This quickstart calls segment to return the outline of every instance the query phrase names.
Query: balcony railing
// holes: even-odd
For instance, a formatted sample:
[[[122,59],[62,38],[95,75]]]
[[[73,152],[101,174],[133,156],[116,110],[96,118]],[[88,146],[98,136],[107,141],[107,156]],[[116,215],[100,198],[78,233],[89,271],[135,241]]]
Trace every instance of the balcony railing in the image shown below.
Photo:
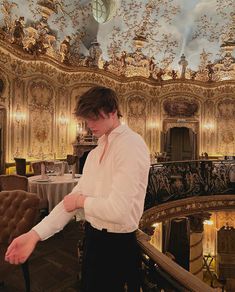
[[[181,291],[209,292],[214,290],[195,276],[181,267],[173,261],[168,257],[159,251],[153,246],[149,242],[150,239],[148,235],[140,230],[139,229],[137,236],[138,242],[143,252],[149,259],[145,266],[143,280],[142,288],[143,292],[149,292],[162,291],[160,290],[175,292]]]
[[[150,208],[156,205],[170,201],[196,196],[206,195],[234,193],[234,186],[230,181],[230,174],[232,170],[234,171],[234,162],[225,160],[221,161],[215,160],[194,160],[192,161],[166,162],[162,163],[152,164],[150,169],[148,186],[145,204],[145,210]]]

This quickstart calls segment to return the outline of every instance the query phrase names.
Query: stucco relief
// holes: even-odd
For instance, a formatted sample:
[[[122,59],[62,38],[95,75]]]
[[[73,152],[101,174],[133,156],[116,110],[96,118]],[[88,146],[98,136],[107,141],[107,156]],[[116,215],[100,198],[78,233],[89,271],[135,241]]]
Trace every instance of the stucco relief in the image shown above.
[[[36,118],[36,120],[37,122],[33,124],[33,131],[35,138],[39,143],[43,143],[48,139],[48,135],[50,130],[46,120],[45,118],[41,119]]]
[[[127,116],[128,124],[132,129],[142,136],[145,137],[146,127],[146,115],[145,111],[146,107],[146,103],[145,99],[138,96],[132,96],[134,97],[130,97],[127,102],[128,108]]]
[[[29,103],[31,106],[32,107],[43,110],[49,110],[54,107],[53,102],[53,90],[51,86],[44,81],[33,81],[29,86]]]
[[[44,155],[48,155],[53,148],[54,124],[54,114],[55,106],[54,91],[52,87],[46,81],[42,80],[35,80],[29,83],[28,90],[28,96],[29,118],[29,122],[31,126],[29,129],[30,133],[29,138],[29,149],[32,156],[40,158]]]
[[[228,119],[234,119],[235,117],[235,99],[225,99],[221,101],[220,101],[217,106],[218,116],[218,118],[222,118],[227,120]]]
[[[205,121],[207,122],[211,122],[214,118],[214,111],[215,107],[214,106],[214,102],[212,100],[209,100],[205,101],[204,105]]]
[[[217,126],[218,130],[217,132],[218,148],[218,152],[222,154],[223,155],[234,155],[235,151],[235,131],[234,127],[235,121],[235,100],[233,99],[228,98],[222,100],[218,102],[217,107]]]
[[[167,100],[163,102],[163,108],[165,112],[166,112],[168,116],[173,117],[179,116],[180,117],[191,117],[195,115],[198,112],[199,106],[197,102],[189,99],[183,98],[177,98],[173,99],[167,99]]]
[[[164,120],[163,127],[164,132],[167,133],[169,129],[174,128],[180,128],[185,127],[191,129],[196,135],[198,132],[198,130],[199,126],[197,121],[193,122],[186,122],[188,121],[182,122],[172,121]]]
[[[8,87],[8,91],[9,91],[7,79],[5,75],[1,74],[1,70],[0,73],[0,101],[3,105],[6,101],[7,99],[6,95],[7,97],[7,89]]]
[[[30,145],[29,149],[31,153],[31,156],[39,158],[42,158],[43,155],[47,155],[51,153],[51,151],[53,148],[53,122],[52,117],[50,113],[45,111],[36,110],[30,114],[30,116],[29,121],[31,125],[30,130]]]

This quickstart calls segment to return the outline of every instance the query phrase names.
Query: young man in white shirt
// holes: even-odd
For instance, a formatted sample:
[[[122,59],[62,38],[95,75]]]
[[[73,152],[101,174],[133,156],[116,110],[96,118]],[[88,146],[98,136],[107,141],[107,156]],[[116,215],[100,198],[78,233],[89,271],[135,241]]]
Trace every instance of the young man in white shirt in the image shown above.
[[[121,117],[117,96],[113,90],[102,87],[93,87],[80,97],[75,110],[75,115],[85,120],[88,126],[95,136],[99,138],[97,147],[90,152],[87,158],[79,184],[53,209],[51,213],[30,231],[13,240],[8,249],[5,258],[9,262],[13,264],[19,264],[25,261],[33,251],[38,241],[46,239],[62,229],[75,214],[86,220],[82,275],[82,292],[123,292],[126,284],[129,292],[138,292],[140,288],[140,278],[141,260],[135,232],[138,228],[139,222],[143,212],[150,162],[148,149],[142,138],[125,125],[121,125],[119,118]]]

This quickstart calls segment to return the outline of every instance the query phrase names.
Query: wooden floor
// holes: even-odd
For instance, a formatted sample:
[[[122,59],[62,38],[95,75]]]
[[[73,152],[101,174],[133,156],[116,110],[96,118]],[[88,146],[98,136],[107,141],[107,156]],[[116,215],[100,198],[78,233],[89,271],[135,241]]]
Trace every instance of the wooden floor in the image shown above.
[[[78,223],[73,221],[68,224],[63,231],[57,234],[53,237],[45,241],[39,243],[31,257],[29,262],[31,285],[31,292],[70,292],[79,291],[79,287],[78,276],[80,268],[78,261],[77,250],[77,245],[82,233]],[[20,266],[12,266],[12,272],[4,276],[4,287],[0,288],[0,292],[24,292],[25,290],[24,282]]]

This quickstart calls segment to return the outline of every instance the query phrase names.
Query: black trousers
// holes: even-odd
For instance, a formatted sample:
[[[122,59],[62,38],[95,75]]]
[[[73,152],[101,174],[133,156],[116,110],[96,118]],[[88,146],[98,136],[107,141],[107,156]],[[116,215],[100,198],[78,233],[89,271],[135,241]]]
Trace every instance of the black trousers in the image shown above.
[[[82,278],[82,292],[123,292],[125,285],[128,287],[128,292],[140,292],[141,267],[141,262],[140,249],[137,243],[135,232],[129,233],[110,233],[105,230],[100,231],[94,228],[88,223],[86,223],[85,230],[85,237],[83,251]]]

